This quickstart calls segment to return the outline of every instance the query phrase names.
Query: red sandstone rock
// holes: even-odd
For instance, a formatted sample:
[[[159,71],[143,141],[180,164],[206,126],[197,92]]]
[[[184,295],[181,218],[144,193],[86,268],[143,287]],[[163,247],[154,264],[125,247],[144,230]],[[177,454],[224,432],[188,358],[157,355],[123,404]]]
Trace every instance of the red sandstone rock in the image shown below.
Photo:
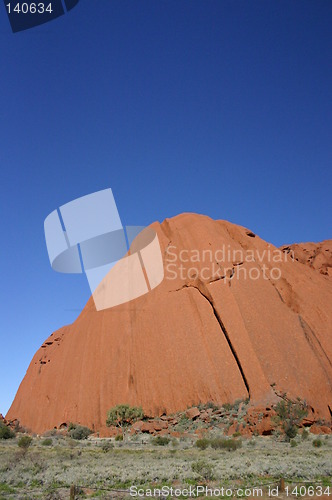
[[[143,422],[141,427],[140,431],[145,433],[149,433],[153,434],[155,431],[154,424],[151,422]]]
[[[161,429],[159,433],[158,431],[158,435],[162,436],[166,436],[170,434],[169,433],[168,429],[162,429],[162,431]]]
[[[104,426],[101,426],[98,432],[100,438],[112,437],[116,437],[117,435],[122,434],[121,430],[118,428],[114,426],[106,427],[106,425],[102,425]]]
[[[327,427],[328,426],[313,424],[310,428],[310,432],[317,435],[322,434],[330,434],[332,433],[331,428]]]
[[[197,407],[193,407],[187,410],[186,409],[185,415],[186,413],[187,418],[193,420],[200,416],[200,412],[198,408]]]
[[[232,436],[236,431],[237,433],[238,426],[239,428],[238,424],[234,423],[232,423],[229,428],[227,432],[227,433],[228,436]]]
[[[168,428],[168,426],[167,422],[161,421],[153,421],[152,423],[155,431],[160,431]]]
[[[319,256],[330,242],[324,242],[309,266],[297,261],[245,228],[199,215],[184,214],[152,225],[158,234],[164,260],[165,278],[161,284],[142,297],[114,308],[96,311],[92,297],[76,321],[52,334],[34,356],[6,418],[10,420],[18,418],[21,424],[39,434],[66,421],[79,422],[97,431],[103,428],[108,410],[117,404],[141,405],[148,416],[155,416],[183,411],[190,406],[211,401],[219,405],[248,397],[253,406],[265,406],[278,400],[274,391],[303,399],[315,410],[315,418],[330,419],[332,395],[332,281],[328,274],[321,274],[320,270],[329,269],[327,261]],[[189,260],[194,251],[199,254],[200,262]],[[280,262],[271,261],[271,252],[282,258]],[[181,250],[186,261],[179,262]],[[180,277],[179,268],[181,263],[184,271]],[[226,274],[232,279],[219,279]],[[199,276],[194,278],[193,267]],[[270,272],[263,273],[263,265]],[[174,276],[174,254],[176,259]]]
[[[315,419],[313,418],[304,418],[301,423],[301,425],[305,427],[309,427],[313,425],[315,421]]]
[[[256,424],[255,428],[256,432],[260,435],[271,435],[273,430],[277,427],[269,415],[268,417],[264,417],[261,421]]]
[[[231,436],[236,433],[240,433],[242,437],[243,436],[248,437],[252,435],[252,430],[249,426],[245,426],[242,424],[233,423],[229,428],[226,435]]]
[[[138,421],[134,423],[133,424],[131,428],[135,431],[140,432],[144,423],[142,422],[144,421]]]
[[[332,240],[327,240],[320,243],[308,243],[294,244],[281,247],[283,251],[291,255],[299,262],[319,271],[320,273],[331,277],[332,267]]]
[[[199,417],[199,418],[205,422],[209,422],[211,421],[210,414],[209,416],[208,412],[202,412]]]
[[[193,432],[199,437],[197,438],[201,438],[205,437],[208,432],[208,430],[206,429],[197,429]]]

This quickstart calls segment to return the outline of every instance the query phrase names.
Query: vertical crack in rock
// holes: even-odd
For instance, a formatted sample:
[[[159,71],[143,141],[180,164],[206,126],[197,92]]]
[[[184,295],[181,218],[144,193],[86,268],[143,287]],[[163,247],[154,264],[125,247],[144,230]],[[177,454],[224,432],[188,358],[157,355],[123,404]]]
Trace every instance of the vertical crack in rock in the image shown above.
[[[249,384],[238,356],[223,322],[214,304],[214,301],[209,291],[204,283],[196,279],[195,282],[186,284],[178,290],[186,288],[194,288],[199,292],[201,296],[205,298],[210,305],[212,309],[214,315],[227,342],[236,363],[240,372],[244,384],[248,393],[250,399],[250,391]]]
[[[272,284],[274,289],[277,293],[282,303],[286,304],[287,305],[284,300],[280,292],[273,281],[270,278],[269,280],[271,284]]]
[[[302,317],[301,315],[298,315],[299,321],[302,329],[304,333],[305,337],[311,348],[320,362],[324,370],[327,374],[330,385],[331,385],[329,374],[326,369],[321,360],[322,357],[325,358],[329,366],[332,367],[332,364],[328,356],[324,350],[320,342],[315,333],[307,323]]]

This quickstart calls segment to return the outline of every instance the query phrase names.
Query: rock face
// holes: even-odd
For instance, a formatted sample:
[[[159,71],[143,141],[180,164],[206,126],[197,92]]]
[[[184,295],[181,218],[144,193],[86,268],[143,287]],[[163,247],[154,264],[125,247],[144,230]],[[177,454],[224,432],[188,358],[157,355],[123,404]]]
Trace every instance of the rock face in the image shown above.
[[[322,274],[332,277],[332,240],[327,240],[320,243],[307,243],[295,244],[287,246],[283,246],[281,249],[288,253],[292,252],[295,259],[300,262],[307,265],[312,268],[318,270]]]
[[[328,271],[321,274],[322,269],[332,269],[325,264],[314,265],[330,246],[329,242],[318,245],[309,244],[302,246],[315,255],[311,266],[303,265],[304,258],[292,259],[291,246],[280,251],[243,227],[193,214],[183,214],[152,225],[158,235],[164,262],[165,277],[161,284],[144,296],[113,308],[96,311],[92,297],[76,321],[52,334],[35,354],[6,418],[18,418],[21,424],[31,430],[40,433],[69,421],[80,423],[96,431],[104,427],[108,408],[120,403],[141,405],[147,415],[155,416],[184,410],[197,404],[212,401],[218,404],[249,398],[254,407],[276,402],[278,394],[287,393],[289,397],[305,399],[317,418],[330,419],[332,408],[332,281]],[[299,254],[301,246],[296,246],[295,251]]]

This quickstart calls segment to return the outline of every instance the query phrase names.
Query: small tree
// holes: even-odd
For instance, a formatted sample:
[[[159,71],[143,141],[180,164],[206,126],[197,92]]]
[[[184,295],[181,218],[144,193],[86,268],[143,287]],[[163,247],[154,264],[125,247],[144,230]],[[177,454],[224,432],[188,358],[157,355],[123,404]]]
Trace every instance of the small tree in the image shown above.
[[[133,407],[126,404],[120,404],[109,410],[107,414],[106,425],[109,426],[113,425],[120,428],[122,432],[123,436],[125,436],[125,429],[145,416],[141,407]]]
[[[280,425],[286,436],[287,440],[294,438],[297,434],[299,426],[302,420],[308,413],[307,405],[304,401],[303,403],[299,397],[294,401],[290,399],[284,394],[281,401],[277,405],[275,409],[277,414],[275,418],[276,423]]]

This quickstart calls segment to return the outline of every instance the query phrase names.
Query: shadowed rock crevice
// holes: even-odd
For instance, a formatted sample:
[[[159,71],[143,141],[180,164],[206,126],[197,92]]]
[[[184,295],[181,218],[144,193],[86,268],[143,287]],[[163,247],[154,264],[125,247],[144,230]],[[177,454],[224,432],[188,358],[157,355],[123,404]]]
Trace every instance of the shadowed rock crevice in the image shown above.
[[[287,305],[284,300],[281,294],[275,284],[271,279],[270,282],[273,285],[274,289],[277,293],[282,303],[285,303],[283,304]]]
[[[250,399],[250,390],[248,381],[246,377],[242,366],[240,360],[232,343],[229,335],[221,318],[221,317],[216,308],[212,297],[209,291],[206,286],[202,281],[196,280],[195,282],[186,284],[176,291],[182,290],[186,288],[193,288],[197,290],[200,294],[209,304],[212,309],[213,313],[224,336],[236,363],[247,391],[249,397]]]

